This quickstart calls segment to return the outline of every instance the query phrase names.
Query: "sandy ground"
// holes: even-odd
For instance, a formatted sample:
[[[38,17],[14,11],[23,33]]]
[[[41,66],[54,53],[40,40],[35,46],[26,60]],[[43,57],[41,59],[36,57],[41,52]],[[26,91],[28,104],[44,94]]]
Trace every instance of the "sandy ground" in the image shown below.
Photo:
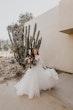
[[[57,84],[56,88],[49,91],[42,91],[41,93],[41,97],[32,99],[33,100],[28,99],[28,97],[24,95],[25,96],[21,96],[21,97],[16,95],[16,91],[14,87],[15,84],[17,83],[15,79],[13,80],[8,81],[1,83],[0,84],[0,110],[73,110],[73,109],[70,108],[71,104],[73,107],[73,73],[72,75],[64,73],[62,73],[58,76],[60,77],[60,81],[58,85]],[[5,57],[9,55],[11,58],[12,56],[12,55],[4,53],[4,56],[2,57]],[[3,55],[1,52],[0,55]],[[8,71],[10,71],[9,69]]]
[[[14,87],[14,86],[16,83],[16,81],[15,80],[11,80],[11,81],[6,82],[8,83],[0,84],[0,110],[71,110],[68,108],[63,104],[48,94],[46,91],[42,92],[40,97],[38,98],[30,99],[26,96],[25,95],[23,96],[18,96],[16,95],[16,91]]]
[[[9,78],[10,78],[14,77],[17,71],[19,71],[21,73],[25,73],[25,71],[18,63],[15,59],[12,53],[10,53],[12,54],[8,53],[4,52],[6,53],[2,52],[2,54],[0,51],[0,77]],[[1,57],[1,55],[2,55],[2,56]],[[8,55],[9,55],[9,56],[8,57]]]
[[[14,54],[9,52],[11,51],[0,51],[0,58],[1,56],[4,57],[12,57],[13,55]]]
[[[61,73],[60,72],[59,77],[60,79],[59,84],[57,84],[56,88],[53,90],[49,91],[49,94],[57,99],[63,103],[64,103],[72,108],[72,110],[73,110],[73,74]]]

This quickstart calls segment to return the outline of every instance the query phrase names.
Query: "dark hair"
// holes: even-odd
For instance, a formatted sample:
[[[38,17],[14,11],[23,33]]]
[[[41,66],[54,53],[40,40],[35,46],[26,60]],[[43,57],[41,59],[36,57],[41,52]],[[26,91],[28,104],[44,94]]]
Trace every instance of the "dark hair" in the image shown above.
[[[39,55],[39,52],[36,48],[37,52],[37,55]]]

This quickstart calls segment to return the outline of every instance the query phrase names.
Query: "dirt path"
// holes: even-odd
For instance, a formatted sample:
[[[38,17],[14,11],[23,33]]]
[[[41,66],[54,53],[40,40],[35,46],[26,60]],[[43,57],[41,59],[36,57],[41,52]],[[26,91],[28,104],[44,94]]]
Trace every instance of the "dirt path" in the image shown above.
[[[8,81],[8,85],[7,83],[1,84],[0,85],[0,110],[68,110],[70,109],[66,108],[66,106],[59,102],[54,98],[50,96],[50,95],[46,93],[46,91],[41,93],[41,97],[32,99],[33,100],[28,99],[28,97],[26,96],[21,96],[21,97],[16,95],[16,91],[14,87],[14,86],[16,83],[16,81],[14,80],[12,81]]]

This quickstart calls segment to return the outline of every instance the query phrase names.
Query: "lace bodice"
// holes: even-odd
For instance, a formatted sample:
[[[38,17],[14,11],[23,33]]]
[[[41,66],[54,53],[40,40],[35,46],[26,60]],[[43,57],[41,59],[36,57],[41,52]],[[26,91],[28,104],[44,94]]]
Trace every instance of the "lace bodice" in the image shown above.
[[[46,68],[46,66],[42,60],[40,56],[41,55],[37,55],[35,58],[35,60],[36,60],[38,64],[42,65],[42,67]]]

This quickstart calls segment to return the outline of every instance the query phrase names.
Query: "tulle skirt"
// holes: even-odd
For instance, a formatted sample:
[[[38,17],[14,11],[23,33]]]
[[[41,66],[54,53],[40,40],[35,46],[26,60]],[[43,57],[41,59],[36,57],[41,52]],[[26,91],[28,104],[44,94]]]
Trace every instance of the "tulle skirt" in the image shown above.
[[[40,92],[41,90],[45,90],[55,87],[55,86],[57,83],[59,79],[57,72],[53,69],[44,69],[41,65],[37,65],[37,66],[32,67],[34,68],[29,68],[26,72],[26,73],[23,77],[15,86],[17,95],[25,95],[23,94],[28,95],[29,98],[33,98],[34,96],[38,96],[39,97],[40,96]]]

